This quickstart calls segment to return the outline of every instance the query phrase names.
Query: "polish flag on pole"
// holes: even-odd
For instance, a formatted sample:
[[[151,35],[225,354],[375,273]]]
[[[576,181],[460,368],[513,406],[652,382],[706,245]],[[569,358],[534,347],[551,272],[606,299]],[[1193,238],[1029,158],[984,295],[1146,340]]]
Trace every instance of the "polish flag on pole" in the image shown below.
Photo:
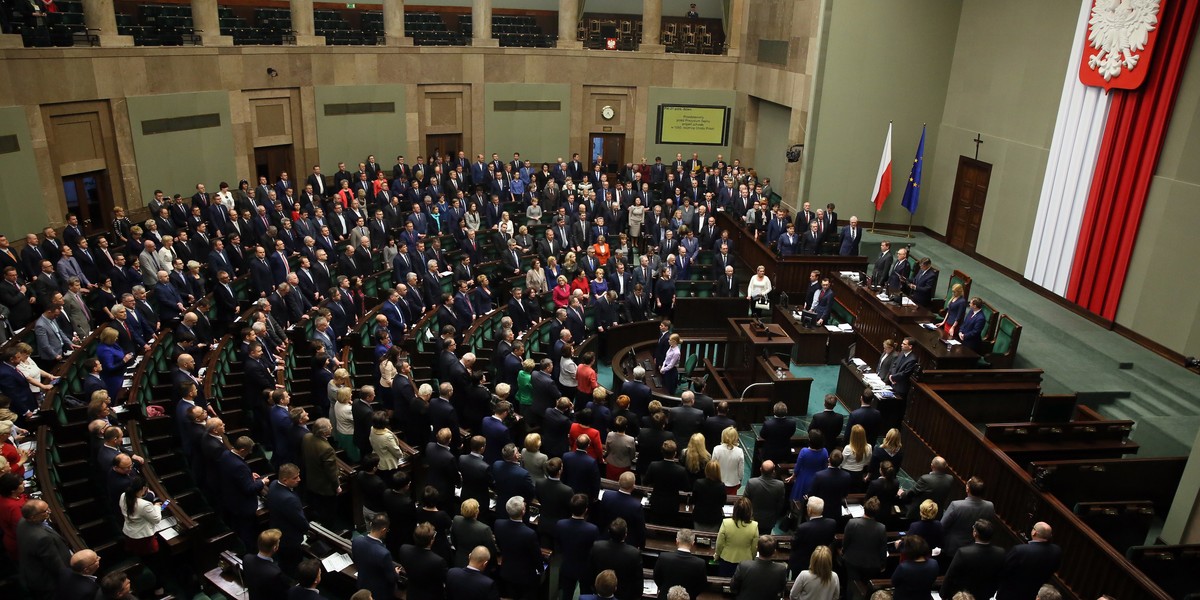
[[[892,150],[892,124],[890,121],[877,176],[875,180],[872,199],[876,211],[881,210],[886,199],[890,194],[892,190],[892,162],[891,158]]]

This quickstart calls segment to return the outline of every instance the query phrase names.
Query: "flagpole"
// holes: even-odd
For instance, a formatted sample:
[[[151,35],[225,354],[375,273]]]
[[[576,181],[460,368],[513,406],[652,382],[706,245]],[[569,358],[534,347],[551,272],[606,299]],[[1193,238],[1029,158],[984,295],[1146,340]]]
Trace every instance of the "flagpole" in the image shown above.
[[[874,215],[872,220],[871,233],[874,233],[876,228],[876,223],[877,223],[879,211],[877,207],[874,211]]]
[[[904,237],[908,238],[912,238],[913,236],[911,232],[912,224],[914,213],[910,213],[910,217],[908,223],[907,229]]]

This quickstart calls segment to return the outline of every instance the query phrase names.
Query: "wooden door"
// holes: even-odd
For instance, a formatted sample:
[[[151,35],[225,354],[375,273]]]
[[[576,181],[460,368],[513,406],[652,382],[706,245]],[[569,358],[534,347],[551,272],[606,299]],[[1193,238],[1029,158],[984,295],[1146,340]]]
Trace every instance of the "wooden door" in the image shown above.
[[[291,144],[284,145],[260,147],[255,148],[255,157],[256,177],[266,176],[269,183],[274,184],[279,178],[280,172],[288,172],[290,180],[295,181],[297,177],[293,161],[293,148]]]
[[[456,157],[458,151],[463,150],[462,137],[462,133],[455,133],[453,134],[430,134],[426,136],[426,149],[425,156],[430,157],[438,155],[449,158]]]
[[[591,155],[590,159],[594,162],[598,157],[602,162],[606,171],[611,173],[618,172],[624,163],[624,148],[625,134],[592,133],[590,137],[591,143]]]
[[[105,170],[69,175],[62,178],[65,203],[65,214],[76,214],[85,235],[105,230],[111,222],[112,199],[109,193],[110,189]]]
[[[976,248],[989,184],[992,165],[964,156],[960,156],[954,189],[954,193],[947,231],[947,242],[954,248],[964,252],[974,252]]]

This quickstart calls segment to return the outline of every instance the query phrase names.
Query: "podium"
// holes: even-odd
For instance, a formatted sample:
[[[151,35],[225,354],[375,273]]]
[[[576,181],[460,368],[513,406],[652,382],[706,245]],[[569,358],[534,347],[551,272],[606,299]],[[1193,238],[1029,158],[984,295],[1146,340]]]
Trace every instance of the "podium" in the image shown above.
[[[768,360],[779,353],[788,358],[795,342],[779,324],[766,324],[761,329],[758,325],[759,320],[751,318],[728,318],[727,322],[730,334],[728,338],[730,342],[726,352],[725,372],[726,378],[735,392],[740,392],[752,383],[761,382],[765,383],[775,380],[773,370],[756,360],[760,358]],[[766,397],[764,392],[758,397]]]

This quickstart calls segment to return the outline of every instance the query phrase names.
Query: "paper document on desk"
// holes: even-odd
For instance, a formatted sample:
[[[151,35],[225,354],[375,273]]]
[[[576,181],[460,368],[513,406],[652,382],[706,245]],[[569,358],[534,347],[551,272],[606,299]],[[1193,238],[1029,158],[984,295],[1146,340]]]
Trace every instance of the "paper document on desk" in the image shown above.
[[[915,306],[915,304],[911,299],[907,297],[903,297],[901,302],[903,306]]]
[[[858,504],[848,504],[848,506],[843,509],[843,515],[847,514],[855,518],[859,518],[865,516],[865,510],[862,505]]]
[[[845,332],[853,332],[853,326],[847,323],[843,323],[838,325],[838,330]]]
[[[733,516],[733,506],[727,504],[722,507],[724,516],[728,518]]]
[[[168,541],[176,537],[180,534],[176,529],[172,527],[157,532],[163,539]]]
[[[18,445],[18,449],[26,452],[31,455],[35,454],[36,446],[36,441],[28,441],[22,443]]]
[[[825,325],[825,327],[828,331],[835,332],[839,332],[840,330],[838,326],[834,325]]]
[[[655,581],[648,579],[643,581],[643,596],[649,596],[658,597],[658,587]]]
[[[946,340],[943,341],[946,345],[951,347],[961,345],[961,342],[956,340],[950,339]]]
[[[173,527],[178,523],[174,517],[166,517],[159,521],[159,522],[155,527],[155,532],[159,532]]]
[[[354,563],[347,554],[339,553],[335,553],[321,560],[322,566],[329,572],[339,572]]]
[[[928,330],[936,330],[938,326],[933,323],[923,323],[919,325],[921,327]]]
[[[851,359],[851,362],[856,366],[860,368],[864,368],[868,366],[866,362],[861,359],[856,357]]]

